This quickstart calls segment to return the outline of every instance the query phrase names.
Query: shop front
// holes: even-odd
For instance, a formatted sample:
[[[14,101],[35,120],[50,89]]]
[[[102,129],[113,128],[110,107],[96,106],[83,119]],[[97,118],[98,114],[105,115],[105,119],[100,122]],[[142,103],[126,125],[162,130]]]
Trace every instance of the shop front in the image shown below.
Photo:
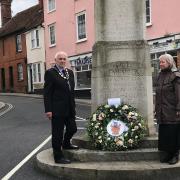
[[[78,55],[70,57],[69,58],[72,68],[73,72],[74,70],[75,80],[75,93],[77,98],[86,98],[90,99],[91,97],[91,78],[92,60],[92,53],[88,53],[86,54]]]
[[[172,55],[179,69],[180,67],[180,34],[174,34],[176,35],[171,35],[164,37],[156,39],[150,40],[148,42],[150,46],[151,63],[152,65],[153,73],[152,71],[153,83],[153,89],[155,88],[155,84],[157,77],[158,74],[160,69],[159,66],[159,57],[163,54],[167,53]]]

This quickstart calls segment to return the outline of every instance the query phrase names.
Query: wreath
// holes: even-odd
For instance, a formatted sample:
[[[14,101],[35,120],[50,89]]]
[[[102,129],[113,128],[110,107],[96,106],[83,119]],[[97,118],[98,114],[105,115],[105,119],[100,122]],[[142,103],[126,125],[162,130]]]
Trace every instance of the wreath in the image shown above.
[[[137,112],[136,108],[135,108],[130,105],[124,104],[117,106],[109,106],[107,103],[106,105],[102,105],[98,107],[96,111],[93,113],[89,119],[88,127],[87,128],[88,136],[92,144],[95,148],[95,149],[113,151],[118,151],[130,149],[137,148],[142,140],[146,134],[146,130],[144,120],[142,116]]]

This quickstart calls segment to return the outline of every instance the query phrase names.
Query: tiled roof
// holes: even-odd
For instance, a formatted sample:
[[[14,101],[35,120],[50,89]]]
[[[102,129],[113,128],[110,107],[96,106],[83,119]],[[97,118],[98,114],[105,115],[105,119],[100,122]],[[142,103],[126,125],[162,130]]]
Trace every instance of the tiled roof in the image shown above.
[[[1,28],[0,29],[0,37],[3,37],[14,33],[21,32],[25,32],[29,30],[34,28],[43,23],[43,11],[38,4],[30,8],[18,13]]]

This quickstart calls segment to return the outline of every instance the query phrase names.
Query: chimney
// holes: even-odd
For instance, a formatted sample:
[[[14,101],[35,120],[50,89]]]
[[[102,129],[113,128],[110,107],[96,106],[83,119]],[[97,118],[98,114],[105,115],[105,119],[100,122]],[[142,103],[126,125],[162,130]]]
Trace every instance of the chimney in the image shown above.
[[[12,17],[11,12],[11,4],[12,0],[0,0],[0,27],[1,27],[8,22],[11,18]]]
[[[39,4],[41,9],[43,9],[43,0],[39,0]]]

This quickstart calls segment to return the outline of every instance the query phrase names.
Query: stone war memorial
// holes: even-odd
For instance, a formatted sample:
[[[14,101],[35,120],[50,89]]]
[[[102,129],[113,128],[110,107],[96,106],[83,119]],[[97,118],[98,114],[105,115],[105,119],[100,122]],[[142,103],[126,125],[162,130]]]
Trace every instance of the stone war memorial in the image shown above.
[[[68,158],[72,160],[72,164],[55,164],[52,155],[52,149],[45,150],[39,153],[36,158],[38,168],[55,176],[75,180],[153,180],[176,180],[180,179],[180,165],[178,164],[171,166],[159,162],[159,157],[160,153],[157,148],[157,136],[153,119],[153,104],[152,81],[152,72],[149,49],[145,36],[145,0],[95,0],[95,43],[93,49],[92,74],[91,80],[92,106],[92,114],[89,120],[87,131],[88,137],[85,136],[73,138],[73,142],[79,146],[80,150],[67,150],[63,152]],[[112,105],[106,103],[114,98],[120,98],[121,103]]]

